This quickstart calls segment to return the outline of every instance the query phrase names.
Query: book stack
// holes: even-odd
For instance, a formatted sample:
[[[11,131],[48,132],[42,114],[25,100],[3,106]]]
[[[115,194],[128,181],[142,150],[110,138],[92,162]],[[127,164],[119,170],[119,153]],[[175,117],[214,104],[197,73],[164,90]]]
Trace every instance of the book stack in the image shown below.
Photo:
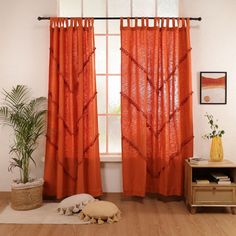
[[[212,173],[211,174],[212,178],[213,176],[213,180],[219,184],[225,185],[226,184],[231,184],[231,180],[229,176],[224,174],[225,173],[218,172],[220,173],[214,173],[216,172]]]
[[[191,164],[201,165],[208,164],[208,159],[195,157],[191,157],[193,158],[189,158],[188,160],[190,163]]]

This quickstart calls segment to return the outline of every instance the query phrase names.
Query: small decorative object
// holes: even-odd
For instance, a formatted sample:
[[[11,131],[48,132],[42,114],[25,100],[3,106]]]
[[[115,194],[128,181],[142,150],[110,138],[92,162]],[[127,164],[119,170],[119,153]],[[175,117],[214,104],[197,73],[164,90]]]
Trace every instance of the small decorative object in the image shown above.
[[[67,216],[75,214],[82,210],[89,202],[93,202],[97,200],[94,197],[89,194],[83,193],[80,194],[77,194],[66,198],[60,202],[58,208],[57,207],[57,212],[61,215],[67,215]]]
[[[3,104],[0,108],[0,122],[3,124],[8,126],[14,130],[14,139],[13,143],[10,147],[10,152],[13,156],[11,159],[10,165],[8,169],[10,172],[15,167],[19,168],[20,175],[20,179],[14,181],[12,185],[11,198],[11,207],[16,210],[27,210],[36,208],[42,205],[42,193],[43,179],[37,180],[30,178],[30,170],[29,166],[31,161],[36,165],[35,161],[32,154],[36,150],[39,137],[44,134],[46,121],[46,108],[46,98],[42,97],[31,99],[29,89],[23,85],[18,85],[9,92],[4,90],[3,94],[4,96]]]
[[[227,102],[227,73],[225,72],[200,72],[200,104],[226,104]]]
[[[101,224],[106,223],[104,222],[111,223],[117,222],[119,221],[121,217],[121,213],[117,206],[113,203],[108,201],[96,201],[94,202],[88,203],[82,210],[79,214],[80,219],[86,221],[86,222],[89,221],[90,223],[94,223]]]
[[[221,141],[222,136],[225,132],[224,130],[220,130],[218,126],[214,121],[213,115],[206,114],[205,116],[206,116],[208,120],[208,124],[209,124],[212,131],[209,133],[204,135],[203,138],[212,139],[210,154],[210,160],[213,161],[222,161],[223,159],[223,152],[222,139]]]

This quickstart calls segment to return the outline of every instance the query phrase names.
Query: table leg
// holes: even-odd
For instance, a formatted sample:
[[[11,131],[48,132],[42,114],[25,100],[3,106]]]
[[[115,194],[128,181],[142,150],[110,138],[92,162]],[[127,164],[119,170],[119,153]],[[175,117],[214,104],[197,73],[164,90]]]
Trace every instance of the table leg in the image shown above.
[[[235,216],[236,212],[236,207],[231,207],[231,211],[233,215],[234,214]]]

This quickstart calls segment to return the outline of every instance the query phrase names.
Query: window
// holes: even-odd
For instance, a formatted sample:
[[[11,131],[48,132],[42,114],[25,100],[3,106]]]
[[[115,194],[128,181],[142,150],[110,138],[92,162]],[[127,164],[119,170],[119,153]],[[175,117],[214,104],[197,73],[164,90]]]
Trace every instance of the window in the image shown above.
[[[96,71],[98,107],[99,137],[100,153],[105,154],[117,154],[121,153],[121,149],[120,100],[120,86],[121,82],[120,67],[121,60],[120,47],[120,24],[119,20],[97,20],[94,22],[95,34],[96,58]],[[178,16],[178,0],[97,0],[59,0],[59,16],[92,17],[127,16]]]
[[[100,134],[99,138],[100,144],[100,152],[104,154],[119,153],[121,152],[121,138],[120,115],[120,86],[121,82],[120,71],[120,43],[119,24],[119,20],[118,20],[112,22],[108,21],[104,21],[106,26],[99,32],[99,28],[95,33],[96,55],[96,73],[98,96],[98,110],[99,130]],[[119,4],[126,4],[129,9],[129,6],[126,1],[108,1],[114,4],[113,6],[106,1],[106,12],[105,16],[115,16],[112,9],[117,8]]]

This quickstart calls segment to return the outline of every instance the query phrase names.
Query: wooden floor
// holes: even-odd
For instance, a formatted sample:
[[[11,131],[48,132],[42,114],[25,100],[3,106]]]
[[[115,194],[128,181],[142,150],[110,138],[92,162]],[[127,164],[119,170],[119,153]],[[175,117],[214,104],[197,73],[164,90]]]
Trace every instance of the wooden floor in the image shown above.
[[[117,204],[122,212],[122,218],[119,222],[114,224],[94,225],[32,225],[10,224],[0,224],[0,236],[7,236],[83,236],[126,236],[147,236],[152,235],[159,236],[193,236],[195,235],[200,236],[202,235],[213,236],[223,235],[236,236],[236,215],[232,215],[227,208],[216,208],[218,209],[206,208],[200,209],[195,215],[191,215],[186,208],[183,201],[178,201],[166,202],[160,201],[155,198],[146,198],[142,200],[137,198],[125,199],[119,194],[108,194],[103,197],[103,199],[112,201]],[[9,198],[9,194],[0,194],[0,211],[8,204]]]

